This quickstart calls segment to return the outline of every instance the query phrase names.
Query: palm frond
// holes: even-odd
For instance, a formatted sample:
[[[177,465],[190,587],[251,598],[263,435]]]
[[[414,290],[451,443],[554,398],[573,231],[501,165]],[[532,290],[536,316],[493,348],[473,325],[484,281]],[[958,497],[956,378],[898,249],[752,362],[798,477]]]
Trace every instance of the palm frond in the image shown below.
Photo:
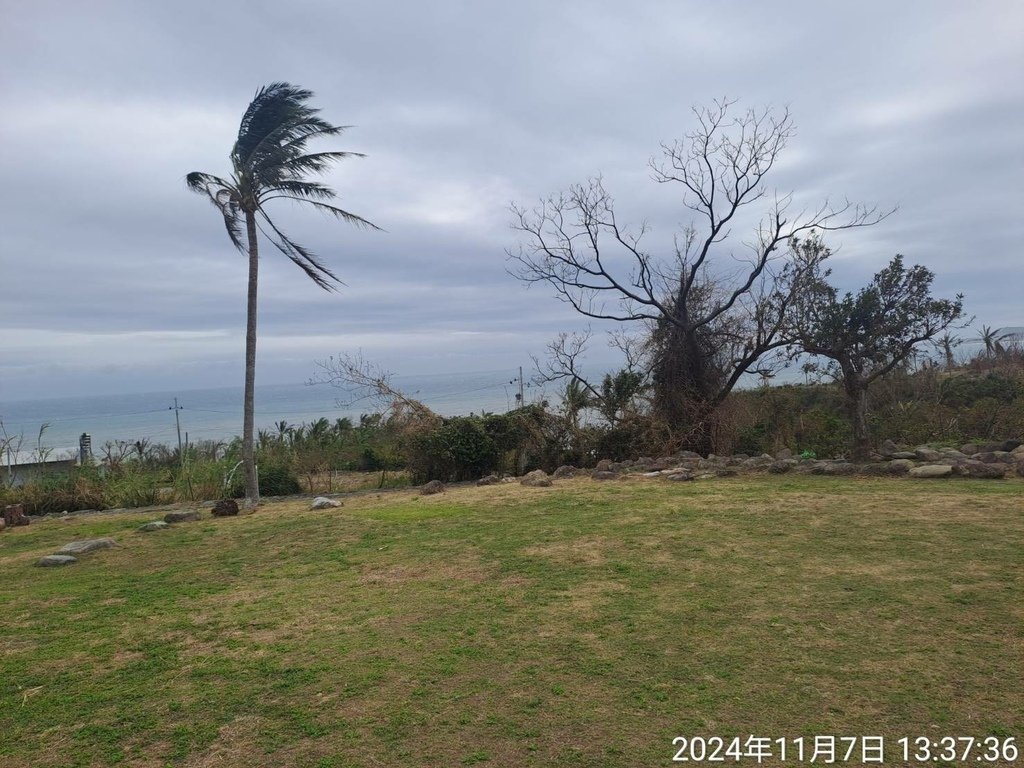
[[[371,222],[357,215],[332,205],[313,200],[285,195],[276,195],[264,200],[277,199],[287,199],[297,202],[311,205],[321,211],[330,214],[359,228],[375,230],[376,231],[385,231]]]
[[[302,270],[315,283],[324,290],[335,291],[338,285],[346,285],[307,248],[290,239],[277,227],[266,213],[261,210],[260,214],[273,231],[276,237],[270,235],[264,231],[264,235],[285,255]]]

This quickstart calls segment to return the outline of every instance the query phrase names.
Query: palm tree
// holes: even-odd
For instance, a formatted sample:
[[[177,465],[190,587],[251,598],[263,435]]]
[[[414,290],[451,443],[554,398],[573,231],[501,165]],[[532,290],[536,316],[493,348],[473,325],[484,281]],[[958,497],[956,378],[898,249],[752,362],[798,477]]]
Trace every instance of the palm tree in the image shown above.
[[[942,352],[945,362],[945,369],[948,371],[954,370],[956,363],[954,349],[962,343],[962,340],[947,331],[933,343]]]
[[[276,82],[259,89],[243,115],[237,138],[230,154],[231,174],[227,179],[203,172],[190,172],[185,179],[189,189],[206,196],[222,215],[231,243],[249,257],[244,408],[242,446],[246,493],[245,506],[249,509],[258,503],[258,487],[254,455],[254,399],[258,266],[259,262],[258,231],[320,287],[329,291],[342,284],[335,274],[308,249],[285,235],[273,222],[266,210],[266,204],[275,199],[304,203],[359,227],[379,229],[369,221],[329,203],[337,195],[331,188],[310,178],[324,173],[334,162],[360,154],[337,151],[307,153],[306,146],[310,139],[340,135],[346,127],[333,125],[318,116],[319,110],[308,105],[313,93],[284,82]]]

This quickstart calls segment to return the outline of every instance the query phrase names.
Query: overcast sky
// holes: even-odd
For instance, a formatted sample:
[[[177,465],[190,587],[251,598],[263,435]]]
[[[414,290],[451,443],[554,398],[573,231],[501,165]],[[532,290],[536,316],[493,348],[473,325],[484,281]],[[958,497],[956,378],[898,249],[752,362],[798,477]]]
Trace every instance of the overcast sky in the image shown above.
[[[989,325],[1024,325],[1024,5],[1019,2],[589,2],[70,2],[0,0],[0,180],[0,399],[242,384],[246,263],[230,246],[216,211],[183,185],[190,169],[223,174],[240,115],[259,84],[283,79],[312,89],[327,119],[356,126],[329,146],[368,153],[331,172],[343,206],[381,225],[387,233],[367,233],[285,206],[278,214],[290,233],[319,252],[349,286],[339,294],[325,294],[269,246],[261,267],[259,383],[301,382],[313,374],[313,360],[356,348],[399,374],[500,369],[526,364],[556,333],[586,325],[542,287],[527,290],[506,274],[505,249],[516,245],[508,210],[510,201],[529,203],[600,172],[625,218],[649,220],[652,248],[665,247],[686,216],[675,190],[652,183],[646,164],[660,146],[692,129],[690,106],[728,95],[747,105],[789,105],[799,131],[770,184],[812,200],[839,196],[901,209],[879,227],[837,236],[836,275],[847,289],[863,283],[897,251],[935,270],[938,294],[967,293],[967,310]]]

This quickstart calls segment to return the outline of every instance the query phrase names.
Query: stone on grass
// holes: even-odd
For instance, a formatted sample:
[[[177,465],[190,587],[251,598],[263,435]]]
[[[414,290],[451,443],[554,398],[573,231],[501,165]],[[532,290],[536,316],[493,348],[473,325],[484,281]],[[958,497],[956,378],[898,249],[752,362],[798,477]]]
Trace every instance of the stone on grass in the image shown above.
[[[942,458],[942,454],[939,452],[926,446],[918,446],[913,452],[918,460],[930,462],[934,462]]]
[[[1005,466],[1001,464],[986,463],[975,461],[969,461],[957,465],[954,469],[955,474],[966,477],[980,479],[1002,479],[1005,475]]]
[[[595,470],[604,472],[611,471],[613,464],[611,460],[607,459],[603,459],[598,461],[596,465]]]
[[[912,460],[905,459],[895,459],[888,462],[889,473],[897,475],[907,473],[915,466]]]
[[[117,544],[112,538],[98,538],[100,539],[84,540],[70,542],[59,549],[56,554],[61,555],[75,555],[84,554],[98,550],[112,548]]]
[[[520,480],[521,485],[529,487],[548,487],[552,485],[552,480],[543,470],[537,469],[523,476]]]
[[[780,459],[773,462],[768,466],[768,472],[774,474],[781,474],[790,472],[792,469],[798,462],[789,457],[788,459]]]
[[[144,524],[137,529],[141,532],[152,532],[162,530],[168,528],[168,523],[161,521],[153,521]]]
[[[490,474],[477,480],[476,485],[479,486],[487,486],[497,484],[500,482],[500,478],[494,474]]]
[[[335,508],[343,506],[343,502],[326,497],[321,496],[314,498],[309,509],[317,510],[331,508]]]
[[[43,557],[36,562],[36,566],[41,567],[56,567],[68,565],[77,562],[77,558],[69,555],[54,554]]]
[[[563,478],[574,477],[579,471],[576,467],[569,465],[562,465],[556,469],[552,476],[555,478]],[[648,460],[648,462],[643,465],[648,467],[654,461]]]
[[[898,451],[892,454],[892,458],[897,459],[906,459],[913,460],[917,459],[916,453],[912,451]]]
[[[671,481],[680,482],[690,481],[694,480],[694,474],[687,470],[682,469],[673,471],[665,475],[666,479]]]
[[[617,478],[616,473],[610,471],[606,471],[600,470],[595,469],[591,474],[592,479],[599,480],[613,480]]]
[[[420,490],[421,495],[431,495],[443,492],[446,490],[444,483],[436,479],[430,481],[422,486]]]
[[[185,511],[169,512],[165,514],[164,521],[169,524],[174,523],[197,521],[200,520],[200,512],[193,510]]]
[[[909,476],[917,478],[939,478],[951,476],[953,472],[953,467],[949,465],[943,465],[936,464],[932,465],[926,465],[915,467],[909,471]]]
[[[212,515],[218,517],[237,516],[239,513],[239,507],[237,503],[234,499],[221,499],[214,504],[212,508]]]

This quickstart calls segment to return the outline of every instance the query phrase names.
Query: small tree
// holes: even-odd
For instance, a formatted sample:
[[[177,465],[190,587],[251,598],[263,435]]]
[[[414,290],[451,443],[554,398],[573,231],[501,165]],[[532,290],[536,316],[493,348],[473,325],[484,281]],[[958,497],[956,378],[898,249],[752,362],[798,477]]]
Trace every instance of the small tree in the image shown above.
[[[870,452],[868,428],[868,391],[872,384],[907,361],[919,346],[932,341],[962,317],[963,296],[959,294],[952,300],[932,298],[931,291],[934,274],[922,265],[905,268],[902,255],[896,255],[888,266],[877,273],[869,284],[855,294],[849,293],[840,298],[838,290],[827,282],[828,272],[817,274],[812,282],[797,294],[790,332],[797,341],[793,349],[795,354],[804,353],[829,359],[831,372],[843,385],[853,432],[853,459],[865,460]]]

